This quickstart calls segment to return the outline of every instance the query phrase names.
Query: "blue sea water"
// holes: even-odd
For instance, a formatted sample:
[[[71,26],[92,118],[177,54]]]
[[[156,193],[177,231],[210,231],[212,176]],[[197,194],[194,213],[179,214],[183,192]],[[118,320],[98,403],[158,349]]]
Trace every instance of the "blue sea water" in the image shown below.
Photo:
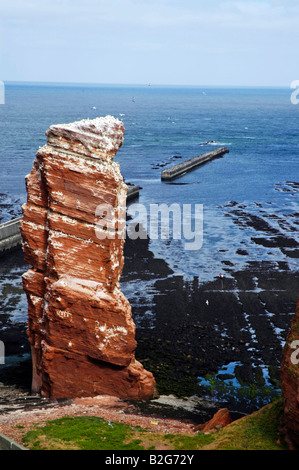
[[[298,174],[299,138],[299,107],[291,103],[289,89],[223,88],[136,86],[127,87],[115,86],[64,86],[6,85],[6,103],[0,106],[0,187],[3,221],[12,216],[5,212],[5,202],[25,202],[24,176],[30,172],[37,148],[46,143],[45,132],[51,124],[68,122],[110,114],[123,120],[126,129],[125,142],[116,157],[126,181],[142,185],[139,202],[146,205],[157,203],[204,204],[204,241],[202,249],[197,253],[186,254],[182,271],[192,276],[210,270],[211,258],[208,254],[212,252],[215,274],[220,268],[215,247],[229,249],[232,238],[240,236],[234,224],[224,218],[217,208],[233,201],[255,207],[256,203],[262,204],[265,210],[271,205],[271,211],[277,214],[293,213],[297,201],[293,191],[278,191],[287,182],[295,182]],[[226,156],[185,175],[171,185],[161,183],[161,163],[179,162],[221,146],[226,146],[230,152]],[[181,245],[175,242],[166,255],[168,262],[175,266],[179,264]],[[153,243],[153,249],[165,255],[164,244]],[[211,141],[215,142],[210,145],[200,145]],[[182,157],[173,161],[172,156]],[[246,238],[246,233],[242,232],[241,236]]]
[[[0,107],[1,152],[0,169],[1,191],[24,197],[24,175],[30,170],[37,148],[45,143],[45,132],[51,124],[66,122],[110,114],[123,120],[126,128],[125,143],[117,157],[125,177],[135,182],[151,183],[155,180],[160,181],[160,172],[152,170],[152,163],[163,161],[173,155],[181,155],[188,159],[206,150],[200,143],[215,140],[218,146],[225,145],[230,149],[230,156],[224,159],[186,176],[184,181],[200,180],[202,187],[185,189],[180,192],[180,197],[189,201],[192,193],[200,191],[199,195],[202,202],[207,204],[224,203],[229,200],[248,200],[273,199],[273,184],[288,180],[293,180],[298,170],[297,160],[299,151],[298,131],[299,127],[299,107],[290,102],[290,89],[218,89],[150,87],[137,87],[31,86],[6,86],[6,103]],[[163,198],[176,199],[176,192],[163,186]]]
[[[252,241],[257,235],[268,240],[273,230],[286,239],[298,240],[298,209],[299,107],[290,102],[291,90],[284,88],[225,88],[146,86],[114,86],[7,84],[5,88],[5,104],[0,106],[0,218],[4,221],[18,214],[20,206],[26,199],[24,176],[30,172],[38,148],[46,143],[45,132],[51,124],[65,123],[110,114],[124,121],[125,129],[125,143],[116,156],[125,180],[142,186],[138,202],[147,206],[154,203],[203,204],[203,245],[199,251],[186,251],[182,240],[151,240],[150,248],[156,258],[164,260],[175,275],[191,280],[196,276],[200,283],[211,281],[224,272],[227,279],[232,275],[226,264],[231,263],[235,271],[246,267],[250,261],[266,261],[273,264],[281,262],[292,272],[299,272],[295,244],[283,251],[278,247]],[[161,171],[167,166],[223,146],[229,149],[228,154],[180,177],[171,184],[161,182]],[[142,300],[136,297],[136,289],[142,291],[143,299],[147,297],[149,316],[153,294],[153,281],[142,281],[137,279],[135,283],[124,280],[122,287],[133,306]],[[20,299],[20,308],[16,316],[18,320],[27,318],[24,299]],[[274,326],[275,334],[282,344],[286,333]],[[251,223],[254,217],[263,223],[258,227]],[[291,303],[289,314],[294,311]]]

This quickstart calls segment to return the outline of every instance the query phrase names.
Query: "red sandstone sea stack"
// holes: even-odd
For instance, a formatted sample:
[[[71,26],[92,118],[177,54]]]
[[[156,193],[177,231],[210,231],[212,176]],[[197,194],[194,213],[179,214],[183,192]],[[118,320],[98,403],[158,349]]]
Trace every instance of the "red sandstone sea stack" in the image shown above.
[[[292,321],[291,327],[283,351],[283,357],[281,367],[281,384],[284,403],[284,416],[285,432],[291,448],[298,450],[299,448],[299,299],[298,299],[296,311]]]
[[[50,398],[71,398],[105,394],[130,399],[151,399],[155,394],[155,379],[135,358],[135,327],[129,302],[120,290],[119,281],[124,262],[123,253],[125,222],[125,211],[127,187],[124,183],[119,166],[113,159],[123,142],[124,127],[122,122],[110,116],[102,118],[52,126],[47,130],[47,144],[38,150],[31,173],[26,177],[27,202],[23,207],[23,216],[21,228],[25,258],[31,267],[23,276],[23,285],[28,301],[28,333],[32,351],[33,369],[32,390]],[[109,204],[113,212],[110,219],[105,216],[106,226],[100,226],[96,208],[103,204]]]

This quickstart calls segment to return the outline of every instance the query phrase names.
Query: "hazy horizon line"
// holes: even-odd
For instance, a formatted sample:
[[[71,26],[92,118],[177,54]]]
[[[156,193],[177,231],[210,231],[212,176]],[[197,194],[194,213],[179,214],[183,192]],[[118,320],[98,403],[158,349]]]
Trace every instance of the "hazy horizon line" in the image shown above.
[[[3,80],[4,85],[13,86],[21,85],[28,86],[70,86],[77,87],[81,86],[90,87],[146,87],[150,88],[153,87],[157,88],[161,87],[186,88],[249,88],[272,89],[289,89],[291,86],[283,85],[225,85],[219,84],[215,85],[199,84],[172,84],[154,83],[150,82],[146,83],[112,83],[90,82],[74,82],[46,81],[33,81],[11,80]]]

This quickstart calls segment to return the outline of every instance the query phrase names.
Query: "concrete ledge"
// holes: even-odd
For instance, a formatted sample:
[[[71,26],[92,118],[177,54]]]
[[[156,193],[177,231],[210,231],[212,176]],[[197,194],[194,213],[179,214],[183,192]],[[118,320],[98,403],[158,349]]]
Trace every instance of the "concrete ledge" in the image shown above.
[[[8,238],[20,232],[19,231],[20,222],[22,218],[18,216],[18,218],[5,222],[0,225],[0,239],[3,239]]]
[[[171,180],[180,176],[196,168],[201,165],[210,161],[216,158],[224,157],[222,156],[226,153],[229,153],[229,151],[226,147],[222,147],[210,152],[206,153],[192,158],[184,162],[178,164],[166,169],[162,172],[161,177],[162,181],[165,180]]]
[[[140,186],[131,184],[127,184],[128,188],[127,195],[127,200],[130,200],[138,196],[141,188]]]
[[[20,230],[20,226],[21,216],[19,218],[0,224],[0,253],[9,251],[14,248],[21,245],[22,239]]]
[[[0,241],[0,252],[6,252],[11,250],[19,246],[21,246],[22,240],[21,234],[18,234]]]
[[[28,450],[28,449],[21,445],[17,443],[13,440],[0,433],[0,450]]]

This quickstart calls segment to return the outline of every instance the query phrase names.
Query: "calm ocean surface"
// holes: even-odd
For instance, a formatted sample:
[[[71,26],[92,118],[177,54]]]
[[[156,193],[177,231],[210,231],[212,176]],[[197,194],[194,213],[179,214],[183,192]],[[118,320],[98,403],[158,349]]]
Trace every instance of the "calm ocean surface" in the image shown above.
[[[294,212],[297,200],[293,190],[282,190],[286,182],[295,182],[298,174],[299,138],[299,107],[291,103],[289,89],[239,89],[185,88],[145,86],[136,87],[36,86],[18,86],[6,85],[6,104],[0,106],[0,170],[1,216],[3,222],[12,217],[10,204],[24,202],[26,198],[24,180],[25,175],[30,172],[37,149],[46,143],[45,132],[52,123],[62,123],[109,114],[123,120],[126,129],[125,142],[116,157],[126,181],[138,184],[143,188],[138,202],[146,205],[157,203],[204,204],[204,242],[201,251],[182,254],[182,244],[174,240],[165,252],[165,242],[153,242],[152,247],[156,254],[163,257],[175,270],[179,270],[187,276],[200,275],[204,280],[221,272],[221,259],[218,249],[230,250],[229,257],[241,262],[235,255],[235,247],[252,234],[240,230],[233,222],[224,217],[219,208],[233,201],[246,204],[255,213],[258,204],[278,215]],[[228,146],[230,154],[181,177],[172,184],[161,183],[161,163],[177,163],[220,146]],[[272,257],[266,251],[259,256]],[[212,140],[213,145],[201,145]],[[253,256],[258,255],[255,246]],[[182,159],[172,159],[176,155]]]
[[[151,203],[203,204],[203,247],[197,251],[185,251],[184,240],[151,240],[149,247],[155,257],[164,260],[175,275],[189,281],[196,277],[200,284],[215,280],[222,272],[228,279],[238,270],[245,269],[249,262],[269,262],[277,271],[283,266],[289,271],[298,273],[298,256],[294,242],[298,232],[298,209],[299,107],[290,102],[290,89],[227,88],[134,86],[57,86],[5,85],[5,104],[0,106],[0,218],[5,221],[20,214],[20,206],[26,199],[24,176],[30,172],[38,148],[46,143],[45,132],[51,124],[65,123],[109,114],[123,120],[126,132],[124,144],[116,156],[126,181],[142,186],[138,202],[148,207]],[[225,156],[184,175],[170,184],[161,182],[161,171],[169,164],[173,164],[225,145],[230,151]],[[154,280],[144,281],[137,274],[134,282],[123,280],[122,288],[133,306],[137,307],[136,322],[138,327],[138,305],[148,303],[147,313],[150,317]],[[23,295],[19,295],[11,312],[16,321],[25,321],[27,313],[26,301]],[[292,239],[292,243],[284,245],[283,249],[266,241],[274,233],[285,240]],[[289,322],[279,328],[272,327],[282,345]],[[9,282],[17,286],[20,281],[21,267],[10,273]],[[0,292],[7,283],[7,273],[0,278]],[[283,314],[291,315],[295,311],[293,302]],[[261,241],[254,242],[253,238],[258,236]],[[7,304],[2,300],[2,309]],[[140,294],[136,300],[136,289]]]

